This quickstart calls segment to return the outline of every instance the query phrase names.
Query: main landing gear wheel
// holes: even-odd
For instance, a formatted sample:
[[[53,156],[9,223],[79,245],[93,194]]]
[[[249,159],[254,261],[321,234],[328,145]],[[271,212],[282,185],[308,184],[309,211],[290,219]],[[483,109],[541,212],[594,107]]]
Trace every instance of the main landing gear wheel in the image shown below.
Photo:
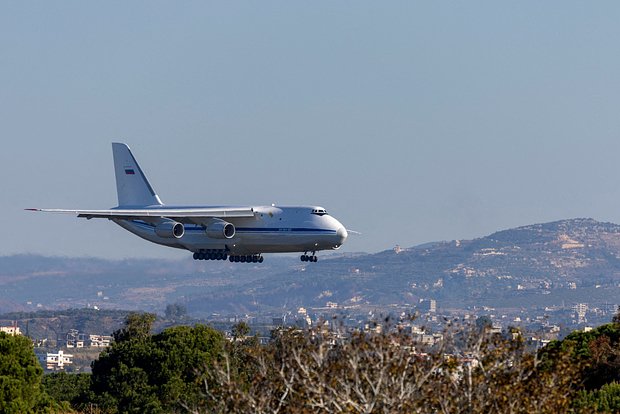
[[[213,250],[202,250],[193,253],[193,260],[228,260],[228,254],[227,250],[219,249]]]
[[[228,258],[230,262],[240,263],[263,263],[264,259],[261,254],[258,254],[254,255],[230,255]]]
[[[300,258],[302,262],[317,262],[318,260],[317,255],[316,257],[315,253],[314,251],[312,255],[306,255],[308,254],[300,255],[302,256]]]

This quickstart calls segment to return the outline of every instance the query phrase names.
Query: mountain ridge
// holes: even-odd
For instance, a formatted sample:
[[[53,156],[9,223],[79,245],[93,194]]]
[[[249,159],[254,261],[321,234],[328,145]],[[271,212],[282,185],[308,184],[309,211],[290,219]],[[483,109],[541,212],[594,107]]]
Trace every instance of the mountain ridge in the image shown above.
[[[182,302],[195,314],[236,314],[291,311],[301,307],[381,308],[395,305],[414,308],[425,300],[434,299],[442,308],[501,307],[554,306],[559,303],[617,301],[620,278],[620,225],[602,222],[589,218],[576,218],[528,225],[496,232],[475,239],[433,242],[398,250],[392,249],[370,254],[348,253],[335,254],[312,264],[301,263],[294,257],[268,255],[263,265],[243,265],[224,262],[198,262],[190,260],[142,259],[51,258],[33,255],[8,256],[0,257],[0,311],[27,310],[33,306],[50,309],[84,306],[162,311],[167,303]]]

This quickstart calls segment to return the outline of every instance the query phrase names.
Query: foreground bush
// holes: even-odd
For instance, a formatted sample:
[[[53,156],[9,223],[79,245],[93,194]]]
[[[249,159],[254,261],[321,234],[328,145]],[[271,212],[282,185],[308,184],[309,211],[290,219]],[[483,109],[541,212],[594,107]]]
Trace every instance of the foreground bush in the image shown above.
[[[234,376],[235,369],[227,359],[210,369],[211,377],[205,390],[208,410],[193,410],[193,412],[314,413],[318,412],[385,413],[403,412],[474,413],[490,412],[509,413],[555,413],[568,411],[575,390],[572,373],[574,369],[567,355],[557,354],[545,361],[525,350],[522,342],[474,330],[455,338],[447,337],[438,349],[426,349],[405,333],[376,334],[358,333],[345,340],[332,332],[317,330],[306,331],[288,330],[279,333],[272,345],[247,349],[252,356],[243,369],[252,372],[251,376]]]

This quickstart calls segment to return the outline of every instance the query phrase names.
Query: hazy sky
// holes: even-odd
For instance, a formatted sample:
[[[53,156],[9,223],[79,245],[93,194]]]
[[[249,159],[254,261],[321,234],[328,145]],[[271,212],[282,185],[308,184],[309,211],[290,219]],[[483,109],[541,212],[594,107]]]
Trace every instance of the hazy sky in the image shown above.
[[[270,2],[150,1],[87,2],[81,1],[0,2],[0,254],[28,252],[53,255],[123,257],[182,257],[190,254],[147,243],[105,220],[88,221],[70,216],[25,212],[26,207],[107,208],[117,205],[110,142],[127,141],[163,202],[173,204],[321,204],[348,227],[364,234],[350,237],[343,251],[373,251],[439,240],[479,237],[503,228],[582,216],[620,224],[620,2],[552,1],[383,2],[371,1]]]

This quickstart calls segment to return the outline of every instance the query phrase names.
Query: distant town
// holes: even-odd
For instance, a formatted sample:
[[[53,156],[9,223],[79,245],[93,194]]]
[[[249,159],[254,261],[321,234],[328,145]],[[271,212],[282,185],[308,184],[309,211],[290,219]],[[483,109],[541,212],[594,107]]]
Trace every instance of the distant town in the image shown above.
[[[517,330],[531,349],[539,349],[551,341],[561,339],[574,330],[589,331],[596,326],[610,322],[617,309],[611,305],[604,308],[590,308],[585,302],[566,308],[549,308],[526,311],[517,311],[513,313],[499,312],[492,308],[484,307],[467,310],[443,310],[434,299],[422,300],[416,307],[393,305],[382,309],[357,307],[349,308],[328,301],[324,307],[312,308],[301,307],[294,311],[288,311],[281,314],[233,315],[214,315],[205,319],[195,319],[188,316],[184,307],[177,305],[171,305],[179,310],[176,315],[161,316],[160,328],[181,324],[203,323],[217,328],[230,338],[233,326],[241,322],[246,323],[250,329],[248,336],[257,336],[261,343],[269,343],[273,330],[290,327],[304,329],[320,326],[345,335],[361,331],[380,333],[384,330],[395,329],[409,335],[417,342],[431,347],[440,344],[447,330],[483,324],[492,332],[506,335]],[[61,332],[41,326],[29,335],[35,347],[35,353],[46,371],[90,372],[90,364],[113,340],[112,331],[122,326],[122,316],[130,311],[115,311],[117,315],[113,323],[96,332],[83,332],[74,328]],[[102,319],[110,319],[109,312],[93,308],[84,310],[66,310],[47,318],[44,311],[26,315],[25,319],[13,320],[10,325],[0,326],[0,331],[12,335],[24,335],[23,327],[36,318],[42,326],[62,315],[79,314],[84,311],[94,311],[93,321],[99,313]]]

